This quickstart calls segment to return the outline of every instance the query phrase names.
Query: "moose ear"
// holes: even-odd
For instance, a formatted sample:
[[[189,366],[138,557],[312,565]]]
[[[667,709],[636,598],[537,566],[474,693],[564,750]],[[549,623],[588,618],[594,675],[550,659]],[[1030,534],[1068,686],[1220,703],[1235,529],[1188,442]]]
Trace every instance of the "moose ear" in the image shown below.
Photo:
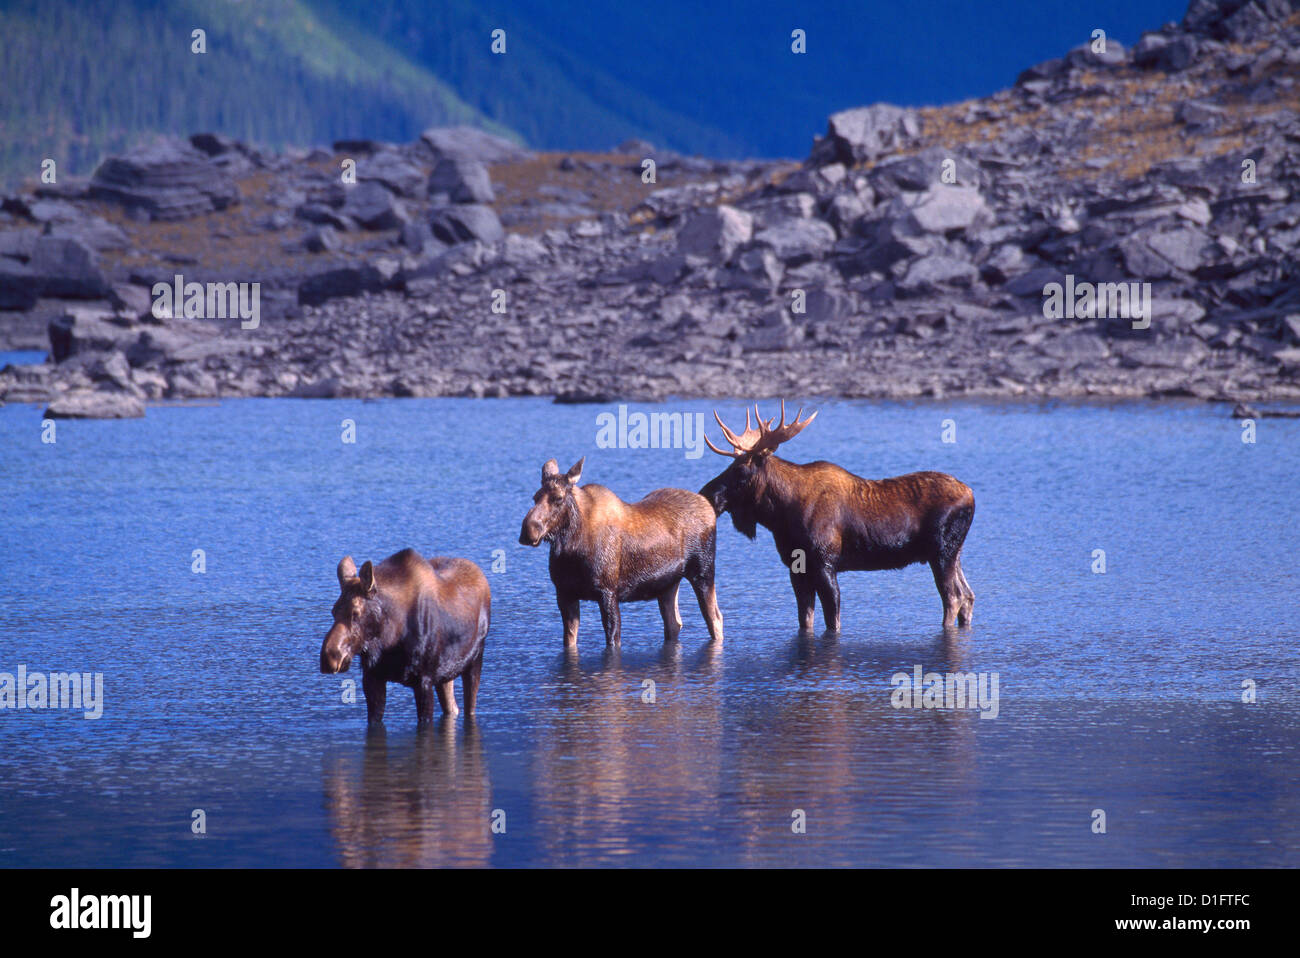
[[[581,475],[585,461],[585,456],[570,468],[566,474],[566,478],[572,483],[576,484]]]
[[[366,561],[362,566],[359,574],[361,586],[367,596],[374,595],[376,588],[373,565],[370,561]]]
[[[343,558],[339,563],[337,569],[337,576],[341,587],[345,587],[348,583],[348,580],[355,579],[357,575],[357,569],[354,560],[349,554]]]
[[[543,480],[559,475],[558,462],[554,459],[549,459],[544,465],[542,469],[542,474]]]

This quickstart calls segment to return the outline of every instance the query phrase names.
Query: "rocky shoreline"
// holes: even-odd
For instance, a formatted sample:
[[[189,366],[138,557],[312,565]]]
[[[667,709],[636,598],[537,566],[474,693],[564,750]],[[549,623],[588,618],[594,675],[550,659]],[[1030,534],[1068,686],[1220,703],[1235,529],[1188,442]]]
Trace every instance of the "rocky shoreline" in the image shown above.
[[[212,134],[153,142],[103,162],[92,177],[32,185],[0,201],[0,349],[49,348],[50,362],[0,370],[0,401],[46,404],[50,416],[139,416],[149,400],[254,396],[554,396],[566,402],[733,396],[1183,398],[1251,404],[1300,400],[1300,0],[1194,0],[1183,22],[1147,34],[1131,49],[1092,42],[1024,72],[1013,88],[979,100],[919,111],[879,104],[834,114],[805,161],[731,161],[677,156],[634,141],[606,154],[539,154],[471,129],[432,129],[411,145],[349,140],[329,149],[269,151]],[[155,284],[174,284],[257,284],[256,319],[197,317],[158,308]],[[1151,299],[1147,317],[1098,315],[1097,304],[1057,315],[1044,304],[1051,289],[1137,283]]]

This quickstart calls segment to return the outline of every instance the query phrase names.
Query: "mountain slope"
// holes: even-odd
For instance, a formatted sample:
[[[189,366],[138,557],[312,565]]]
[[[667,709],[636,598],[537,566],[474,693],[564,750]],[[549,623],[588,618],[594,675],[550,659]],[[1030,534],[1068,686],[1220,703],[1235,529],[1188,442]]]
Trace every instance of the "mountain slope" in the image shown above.
[[[36,175],[42,158],[55,157],[63,172],[88,172],[103,154],[119,150],[141,132],[189,133],[206,129],[269,145],[325,143],[337,138],[361,136],[409,141],[430,125],[468,124],[511,136],[511,132],[461,100],[445,82],[362,31],[334,32],[308,4],[294,0],[260,0],[238,4],[211,4],[193,0],[125,0],[109,5],[86,0],[15,0],[0,10],[0,33],[4,37],[0,75],[0,173],[9,178]],[[191,53],[191,30],[206,29],[207,53]]]
[[[522,0],[501,0],[486,4],[465,0],[445,0],[435,5],[419,0],[373,0],[361,7],[351,0],[309,0],[320,15],[353,31],[370,31],[401,54],[451,82],[469,104],[520,133],[530,145],[544,149],[603,150],[631,137],[649,137],[655,146],[712,156],[734,156],[753,149],[745,137],[726,131],[728,118],[708,109],[670,108],[661,104],[662,83],[621,80],[610,62],[591,58],[593,47],[610,46],[633,58],[647,57],[652,70],[662,72],[664,83],[680,82],[680,64],[674,64],[671,48],[645,43],[635,24],[613,16],[617,11],[590,11],[587,27],[597,34],[573,31],[582,18],[571,4],[554,11],[534,11]],[[491,53],[492,31],[499,28],[506,30],[506,55]],[[602,34],[602,22],[614,29]]]
[[[64,172],[87,172],[104,153],[119,152],[140,132],[190,133],[205,129],[278,147],[360,137],[406,142],[426,126],[463,123],[509,133],[540,149],[601,151],[630,138],[647,139],[657,147],[722,158],[802,156],[825,115],[858,103],[936,104],[988,94],[1011,81],[1019,67],[1083,43],[1097,25],[1124,42],[1180,12],[1186,0],[1098,0],[1084,9],[1072,0],[1007,0],[999,16],[950,0],[916,0],[903,17],[893,4],[829,0],[798,8],[783,0],[735,0],[702,6],[691,0],[661,0],[653,5],[563,0],[246,0],[234,3],[199,0],[5,0],[0,7],[0,178],[32,176],[47,155],[59,159]],[[208,53],[190,53],[190,30],[207,29]],[[507,31],[507,55],[491,53],[491,34],[497,27]],[[807,31],[807,55],[790,51],[794,28]]]
[[[659,146],[720,158],[803,156],[823,117],[842,108],[878,101],[919,107],[990,94],[1012,82],[1021,67],[1087,42],[1097,27],[1124,44],[1135,42],[1141,31],[1182,16],[1188,0],[1003,0],[994,7],[946,0],[914,0],[904,8],[884,0],[824,0],[800,5],[784,0],[731,0],[706,4],[691,0],[661,0],[645,5],[607,0],[370,0],[310,0],[315,10],[330,9],[359,29],[367,30],[453,84],[462,98],[524,135],[531,145],[544,149],[605,149],[633,134]],[[507,30],[507,55],[491,56],[488,39],[493,28]],[[807,54],[791,52],[791,33],[796,27],[806,32]]]

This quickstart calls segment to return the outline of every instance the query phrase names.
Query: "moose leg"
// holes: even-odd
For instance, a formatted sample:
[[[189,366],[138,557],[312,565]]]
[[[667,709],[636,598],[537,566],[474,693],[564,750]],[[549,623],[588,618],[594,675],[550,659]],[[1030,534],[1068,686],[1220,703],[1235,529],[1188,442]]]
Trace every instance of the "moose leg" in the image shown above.
[[[811,574],[807,571],[797,572],[791,569],[790,574],[791,583],[796,596],[801,632],[811,634],[814,630],[814,617],[816,593],[816,587]]]
[[[835,570],[827,564],[820,564],[811,573],[815,589],[822,604],[824,620],[827,630],[839,633],[841,625],[840,602],[840,592]]]
[[[483,659],[483,650],[481,646],[479,652],[470,663],[462,675],[462,686],[466,713],[473,713],[476,708],[476,702],[480,679]]]
[[[567,596],[556,596],[562,616],[564,629],[564,642],[566,647],[576,646],[580,620],[580,604],[578,599]]]
[[[946,628],[955,623],[965,626],[970,624],[972,615],[974,594],[965,578],[960,561],[963,544],[973,518],[974,503],[967,503],[954,509],[943,519],[936,544],[935,579],[944,602],[944,624]]]
[[[963,593],[963,597],[958,612],[958,624],[962,626],[968,626],[972,624],[973,612],[974,593],[965,577],[960,564],[960,555],[956,561],[956,573]]]
[[[612,646],[620,644],[621,638],[621,620],[617,596],[611,592],[602,592],[598,601],[601,613],[602,621],[606,636],[607,646]]]
[[[454,688],[454,679],[450,679],[436,685],[437,697],[444,716],[454,716],[460,712],[455,699]]]
[[[422,679],[413,688],[417,712],[417,721],[422,724],[432,722],[434,717],[434,703],[435,697],[432,679]]]
[[[719,643],[723,642],[723,619],[717,603],[715,585],[711,577],[698,576],[690,580],[702,613],[707,625],[712,642]]]
[[[386,702],[386,681],[370,675],[364,675],[363,680],[363,693],[366,701],[368,721],[372,723],[381,723],[384,715]]]
[[[678,580],[670,588],[660,595],[658,601],[664,625],[665,642],[672,642],[677,640],[682,626],[678,603],[680,580]]]
[[[961,580],[959,567],[953,562],[944,563],[941,559],[936,559],[931,562],[932,573],[943,604],[943,628],[951,628],[956,624],[958,613],[965,597],[960,584]]]

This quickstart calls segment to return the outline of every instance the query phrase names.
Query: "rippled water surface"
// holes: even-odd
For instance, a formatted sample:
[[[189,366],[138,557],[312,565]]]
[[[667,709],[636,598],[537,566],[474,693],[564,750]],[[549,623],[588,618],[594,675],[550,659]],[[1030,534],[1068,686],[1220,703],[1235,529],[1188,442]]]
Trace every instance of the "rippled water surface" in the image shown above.
[[[1300,616],[1298,608],[1300,421],[1262,420],[1253,446],[1221,407],[832,403],[785,452],[797,462],[826,457],[868,477],[939,468],[971,484],[978,504],[963,563],[977,597],[974,628],[944,635],[929,569],[843,575],[844,633],[798,638],[789,580],[765,530],[754,543],[720,523],[718,587],[727,643],[714,650],[688,590],[682,590],[682,641],[665,648],[655,603],[624,606],[622,651],[606,652],[595,605],[585,605],[578,653],[565,655],[544,553],[516,543],[544,459],[588,457],[584,477],[632,499],[665,484],[698,490],[724,463],[709,451],[597,449],[597,415],[613,407],[557,406],[541,400],[247,401],[151,409],[143,421],[58,423],[56,443],[42,443],[39,407],[0,407],[0,525],[9,575],[0,604],[0,670],[102,672],[105,704],[98,721],[70,711],[0,710],[0,865],[187,866],[553,865],[1244,866],[1300,864]],[[405,547],[472,558],[489,571],[494,611],[477,714],[417,731],[410,692],[390,686],[386,731],[366,732],[363,702],[344,703],[345,676],[320,676],[316,660],[337,591],[334,568],[343,553],[377,560]],[[890,677],[914,670],[998,673],[998,717],[967,709],[893,709]],[[356,422],[356,444],[341,442],[343,420]],[[206,835],[191,833],[194,809],[206,815]],[[944,419],[954,420],[957,442],[941,442]],[[193,550],[205,550],[206,573],[192,572]],[[707,404],[674,403],[664,411],[708,411]],[[1095,809],[1106,812],[1106,834],[1092,832]],[[1255,682],[1257,702],[1242,703],[1244,681]],[[1106,573],[1093,572],[1095,549],[1105,550]]]

